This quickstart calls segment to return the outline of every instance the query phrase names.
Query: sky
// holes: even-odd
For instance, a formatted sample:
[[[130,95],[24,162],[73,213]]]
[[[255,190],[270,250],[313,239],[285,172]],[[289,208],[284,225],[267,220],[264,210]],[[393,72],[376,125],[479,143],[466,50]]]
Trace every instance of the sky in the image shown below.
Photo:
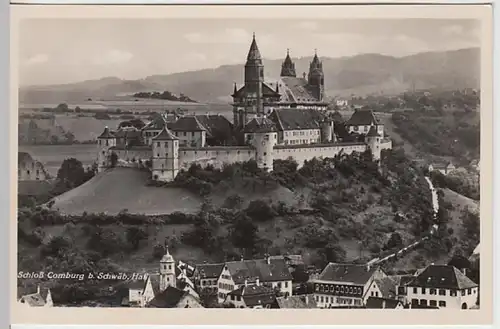
[[[257,43],[263,57],[269,59],[283,59],[288,47],[292,57],[312,56],[316,48],[320,57],[338,57],[369,53],[376,53],[399,57],[421,52],[449,50],[480,46],[480,22],[473,20],[451,19],[357,19],[312,20],[260,19],[247,20],[215,19],[141,19],[32,19],[22,22],[20,29],[19,50],[19,85],[38,85],[61,84],[112,76],[124,79],[140,79],[157,74],[167,74],[244,63],[252,37],[252,32],[256,34]]]

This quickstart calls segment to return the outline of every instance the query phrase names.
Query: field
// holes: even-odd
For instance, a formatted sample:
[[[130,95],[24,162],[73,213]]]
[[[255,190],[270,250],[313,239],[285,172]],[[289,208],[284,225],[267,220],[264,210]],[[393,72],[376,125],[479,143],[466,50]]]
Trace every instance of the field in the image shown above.
[[[97,146],[92,144],[81,144],[77,145],[39,145],[27,146],[23,145],[18,147],[20,152],[27,152],[38,161],[42,162],[46,170],[54,177],[57,175],[57,172],[64,160],[68,158],[75,158],[80,161],[81,161],[84,167],[89,166],[95,161],[97,150]]]
[[[198,210],[202,200],[198,197],[182,189],[148,186],[146,184],[148,180],[149,173],[129,168],[114,168],[99,174],[86,183],[55,198],[54,209],[59,209],[61,213],[68,214],[96,213],[116,214],[125,209],[132,213],[151,215],[171,213],[177,211],[188,213]]]

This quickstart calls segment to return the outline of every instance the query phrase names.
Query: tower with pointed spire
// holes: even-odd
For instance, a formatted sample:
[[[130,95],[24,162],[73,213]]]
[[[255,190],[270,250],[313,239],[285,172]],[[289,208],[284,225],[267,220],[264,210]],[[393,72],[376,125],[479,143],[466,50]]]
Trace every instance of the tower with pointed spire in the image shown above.
[[[313,92],[315,97],[320,101],[322,101],[324,97],[324,75],[322,65],[322,63],[317,55],[317,50],[316,50],[312,61],[310,65],[308,76],[308,84]]]
[[[296,77],[296,73],[295,66],[292,60],[291,59],[289,52],[289,49],[287,49],[287,54],[285,60],[283,61],[280,76],[283,77]]]
[[[165,254],[160,261],[160,291],[164,291],[167,287],[171,286],[175,288],[176,286],[175,263],[173,256],[169,252],[168,247],[165,243]]]
[[[262,89],[264,80],[264,68],[261,55],[258,47],[254,33],[251,45],[247,57],[244,74],[246,101],[246,113],[260,114],[263,113],[263,93]]]

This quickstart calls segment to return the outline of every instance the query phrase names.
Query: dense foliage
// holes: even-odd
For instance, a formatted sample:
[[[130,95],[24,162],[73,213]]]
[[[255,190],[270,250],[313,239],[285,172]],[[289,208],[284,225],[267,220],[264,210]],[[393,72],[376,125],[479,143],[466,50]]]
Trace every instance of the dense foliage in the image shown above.
[[[165,91],[161,93],[159,92],[140,92],[133,94],[133,97],[140,98],[156,99],[160,99],[173,101],[188,102],[195,103],[197,102],[193,100],[187,96],[183,94],[182,93],[178,96],[168,91]]]

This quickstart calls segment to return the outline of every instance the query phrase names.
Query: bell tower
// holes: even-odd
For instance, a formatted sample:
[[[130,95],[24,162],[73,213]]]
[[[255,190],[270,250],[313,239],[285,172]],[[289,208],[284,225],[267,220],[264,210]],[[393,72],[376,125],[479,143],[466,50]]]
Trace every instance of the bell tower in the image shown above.
[[[263,112],[263,92],[262,88],[264,80],[264,68],[261,55],[257,45],[254,32],[251,45],[247,57],[244,74],[245,86],[245,114],[262,114]]]
[[[311,63],[310,62],[310,67],[308,77],[308,83],[314,91],[314,93],[318,101],[323,101],[324,95],[324,75],[323,71],[322,64],[317,55],[317,51],[315,49],[315,54]]]
[[[168,286],[176,287],[175,263],[173,256],[168,252],[168,246],[165,245],[165,254],[160,261],[160,291],[164,291]]]
[[[283,77],[296,77],[296,73],[295,66],[290,57],[289,53],[289,49],[287,49],[287,54],[285,59],[282,64],[281,72],[280,76]]]

